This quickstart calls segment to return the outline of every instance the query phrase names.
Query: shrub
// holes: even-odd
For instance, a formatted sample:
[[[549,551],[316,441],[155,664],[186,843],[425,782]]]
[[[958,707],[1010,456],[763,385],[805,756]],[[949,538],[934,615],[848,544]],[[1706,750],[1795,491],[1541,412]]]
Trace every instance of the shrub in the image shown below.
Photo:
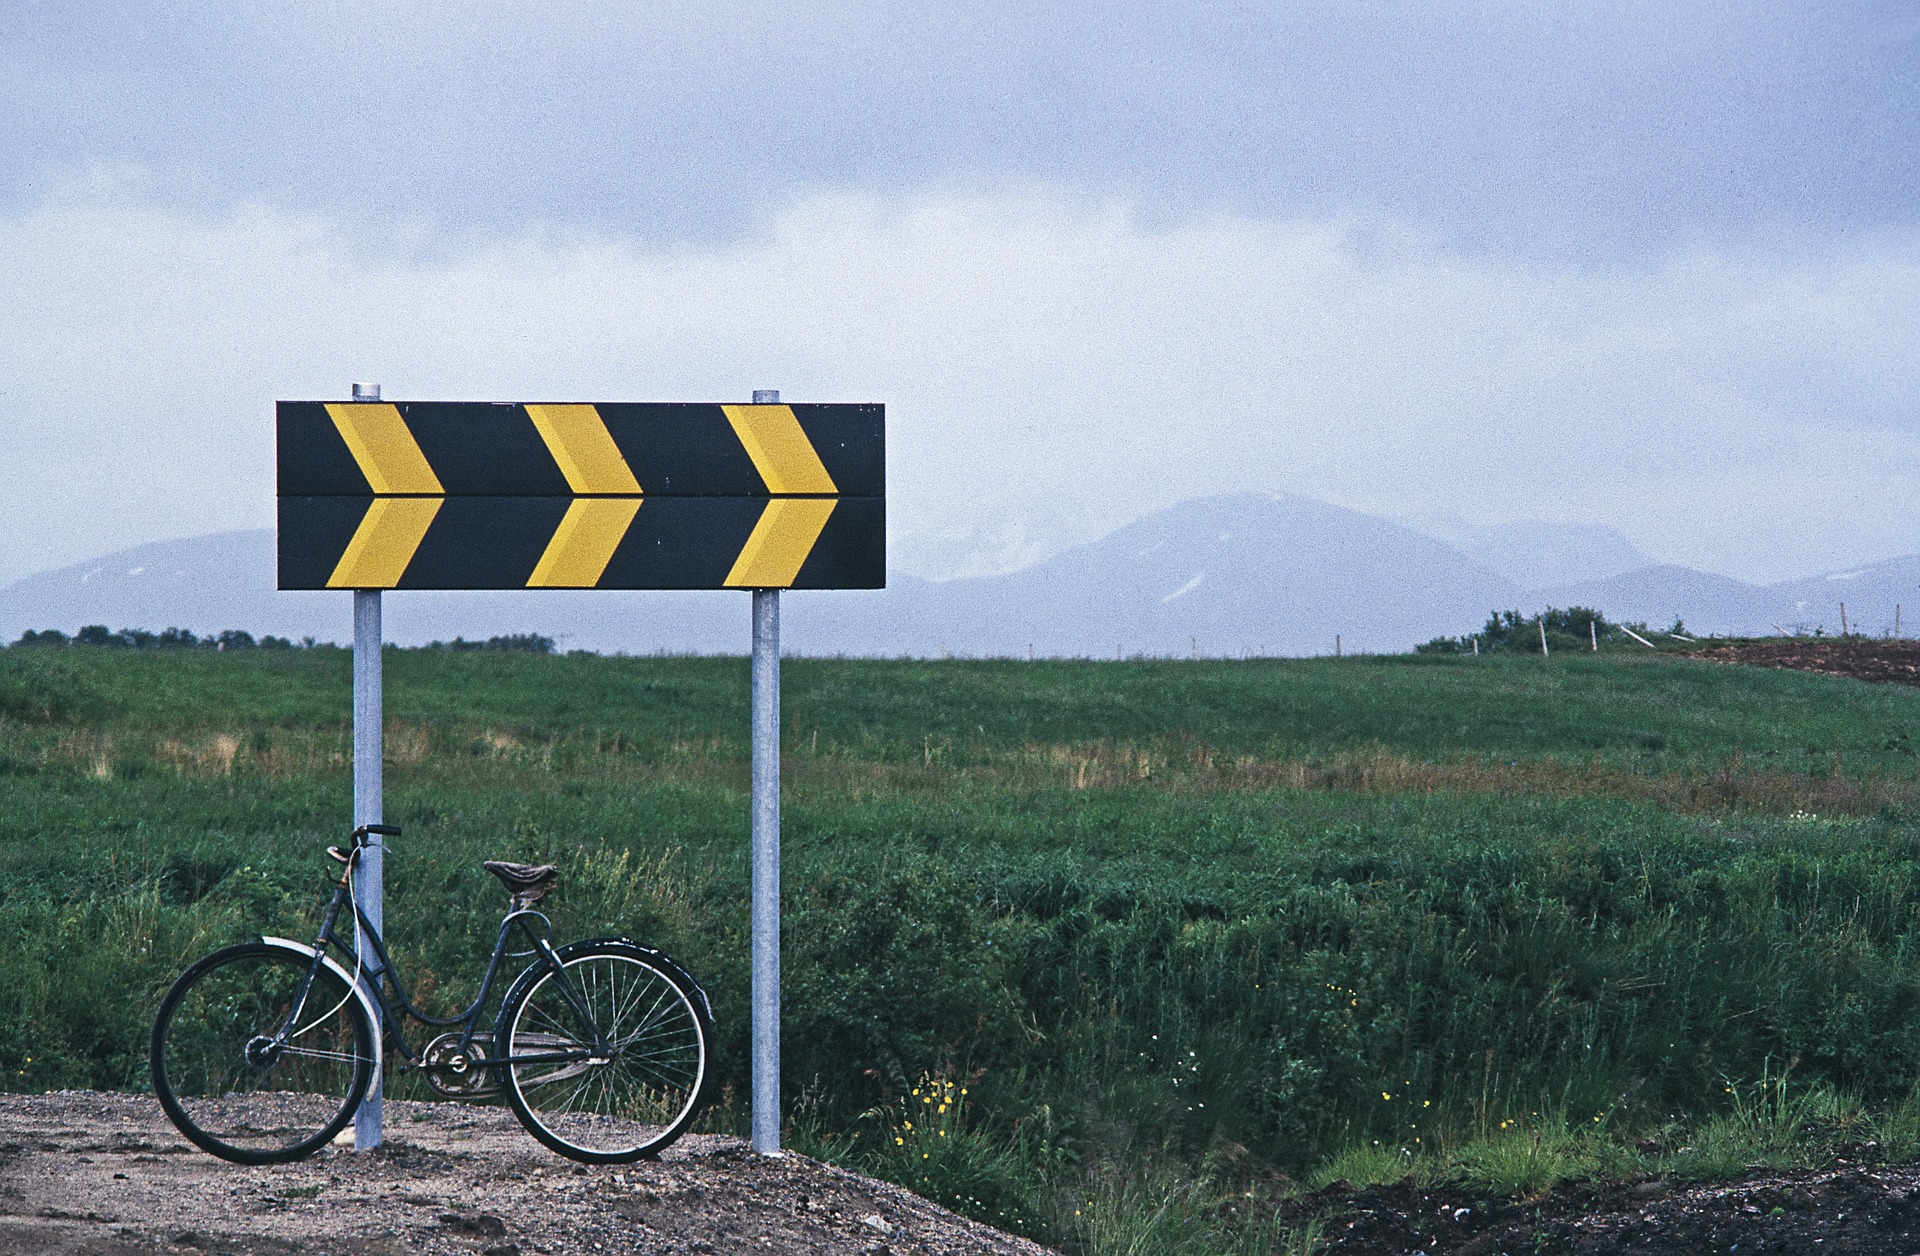
[[[108,705],[104,696],[88,677],[62,660],[16,656],[10,656],[0,666],[0,717],[27,723],[52,724],[90,718],[104,713]]]
[[[1610,622],[1599,610],[1576,606],[1550,609],[1525,617],[1518,610],[1494,611],[1480,632],[1456,637],[1437,637],[1414,648],[1418,654],[1462,654],[1481,653],[1539,653],[1542,625],[1551,650],[1586,649],[1596,643],[1600,645],[1634,644],[1620,625]],[[1650,631],[1644,623],[1626,624],[1644,636]]]
[[[485,651],[526,653],[549,655],[555,653],[555,639],[536,633],[521,633],[494,636],[482,641],[469,641],[457,635],[451,642],[435,641],[424,648],[457,652]]]

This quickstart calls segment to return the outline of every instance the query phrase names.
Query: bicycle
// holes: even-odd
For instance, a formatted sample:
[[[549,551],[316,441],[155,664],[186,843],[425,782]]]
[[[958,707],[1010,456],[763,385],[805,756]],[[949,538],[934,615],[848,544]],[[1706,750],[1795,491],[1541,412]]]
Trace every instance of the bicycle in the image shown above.
[[[352,877],[369,835],[400,836],[398,826],[366,825],[354,829],[349,847],[327,849],[344,866],[313,945],[267,936],[216,951],[189,967],[164,995],[153,1026],[149,1060],[154,1089],[169,1118],[191,1142],[216,1156],[242,1164],[284,1163],[310,1155],[343,1132],[383,1064],[386,1037],[435,1092],[456,1100],[504,1096],[531,1136],[560,1154],[589,1163],[619,1163],[653,1156],[683,1134],[700,1108],[710,1073],[711,1008],[706,994],[686,969],[658,950],[617,937],[552,946],[550,920],[532,906],[556,884],[557,867],[486,861],[512,896],[473,1004],[449,1017],[434,1017],[412,1005],[383,941],[353,897]],[[480,1019],[505,959],[534,956],[506,990],[491,1032],[480,1031]],[[402,1015],[443,1031],[415,1052],[402,1029]],[[363,955],[335,926],[348,905],[369,953]],[[508,955],[507,946],[517,931],[530,948]]]

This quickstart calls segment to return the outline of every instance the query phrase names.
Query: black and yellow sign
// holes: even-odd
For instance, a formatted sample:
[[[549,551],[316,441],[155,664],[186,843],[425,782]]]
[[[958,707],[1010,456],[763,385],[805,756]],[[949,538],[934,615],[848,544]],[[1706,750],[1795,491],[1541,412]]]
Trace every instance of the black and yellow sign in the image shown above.
[[[283,589],[478,589],[533,588],[666,589],[885,587],[883,405],[561,404],[282,402],[278,406],[279,587]]]

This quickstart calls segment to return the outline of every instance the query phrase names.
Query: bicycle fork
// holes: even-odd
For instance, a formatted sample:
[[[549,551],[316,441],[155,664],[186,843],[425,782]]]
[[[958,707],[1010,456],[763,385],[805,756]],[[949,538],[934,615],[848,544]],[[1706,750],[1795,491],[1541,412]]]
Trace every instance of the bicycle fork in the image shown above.
[[[316,937],[307,972],[295,993],[286,1018],[278,1030],[270,1035],[257,1035],[248,1042],[244,1052],[249,1065],[262,1070],[272,1067],[291,1040],[295,1037],[316,980],[325,963],[325,949],[342,906],[342,901],[352,870],[352,862],[348,861],[346,870],[326,911]],[[377,1035],[383,1028],[377,1024],[372,1028]],[[354,997],[350,989],[346,997]]]

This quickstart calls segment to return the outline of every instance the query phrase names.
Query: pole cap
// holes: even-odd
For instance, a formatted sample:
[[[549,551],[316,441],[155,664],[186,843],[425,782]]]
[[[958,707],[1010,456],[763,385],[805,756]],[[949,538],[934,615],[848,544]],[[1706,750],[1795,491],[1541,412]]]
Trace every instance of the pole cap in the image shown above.
[[[780,404],[780,391],[776,389],[768,390],[755,389],[752,394],[753,404]]]
[[[363,402],[367,401],[376,402],[381,399],[381,385],[377,383],[368,383],[356,382],[351,385],[352,399],[357,402]]]

